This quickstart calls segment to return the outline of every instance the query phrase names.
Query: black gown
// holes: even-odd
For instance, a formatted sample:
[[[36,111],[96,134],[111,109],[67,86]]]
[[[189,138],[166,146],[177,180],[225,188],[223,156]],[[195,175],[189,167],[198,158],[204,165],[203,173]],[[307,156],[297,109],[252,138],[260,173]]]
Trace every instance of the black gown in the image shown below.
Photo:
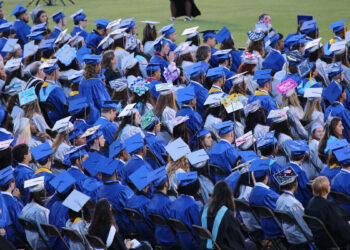
[[[335,203],[321,197],[314,196],[309,202],[305,210],[305,215],[313,216],[319,219],[324,223],[326,227],[337,243],[340,247],[350,243],[350,227],[348,223],[350,219],[346,212],[342,209]],[[328,239],[324,232],[317,230],[311,229],[316,243],[319,249],[328,249],[334,246],[332,244]]]
[[[176,7],[176,16],[174,17],[186,16],[185,6],[186,0],[170,0],[170,2],[174,3]],[[192,7],[191,17],[195,17],[201,15],[201,14],[200,10],[199,10],[194,2],[194,0],[190,0]]]

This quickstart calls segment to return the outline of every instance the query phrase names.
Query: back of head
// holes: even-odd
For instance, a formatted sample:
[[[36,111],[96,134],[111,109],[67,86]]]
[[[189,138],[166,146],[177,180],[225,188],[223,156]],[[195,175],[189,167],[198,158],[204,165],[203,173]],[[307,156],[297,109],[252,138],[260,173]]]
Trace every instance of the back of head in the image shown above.
[[[223,181],[218,181],[214,187],[214,189],[212,195],[210,199],[210,204],[208,210],[208,217],[215,217],[215,216],[218,211],[222,206],[226,206],[229,209],[234,212],[235,208],[234,207],[233,195],[231,191],[231,189],[227,182]]]
[[[330,189],[330,183],[327,177],[323,176],[320,176],[313,180],[312,187],[313,195],[321,197],[329,193]]]

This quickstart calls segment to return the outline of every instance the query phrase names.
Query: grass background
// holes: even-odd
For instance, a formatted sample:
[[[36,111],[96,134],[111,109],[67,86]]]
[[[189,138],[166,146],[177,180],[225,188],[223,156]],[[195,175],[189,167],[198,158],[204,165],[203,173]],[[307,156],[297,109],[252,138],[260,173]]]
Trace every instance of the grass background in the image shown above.
[[[272,20],[272,24],[276,31],[282,33],[286,36],[289,33],[295,33],[297,26],[297,22],[296,15],[301,14],[313,15],[317,19],[321,37],[324,43],[332,37],[332,33],[328,28],[331,22],[337,21],[346,18],[350,16],[349,0],[295,0],[291,1],[283,0],[195,0],[197,6],[200,10],[202,14],[196,18],[191,22],[184,22],[179,18],[174,22],[179,36],[178,41],[180,42],[184,40],[180,35],[184,29],[195,26],[199,26],[199,30],[210,29],[221,29],[224,25],[230,30],[235,40],[236,46],[240,47],[244,47],[247,37],[246,32],[253,29],[258,17],[262,13],[269,13]],[[134,16],[139,29],[139,36],[142,36],[142,31],[144,24],[138,21],[147,20],[158,21],[161,23],[157,25],[158,30],[163,26],[169,24],[170,12],[170,4],[169,0],[72,0],[76,3],[73,5],[67,0],[65,0],[67,6],[63,7],[61,0],[56,0],[57,6],[45,6],[43,1],[40,3],[43,9],[48,13],[49,17],[54,13],[64,8],[68,23],[67,27],[71,32],[73,25],[73,21],[69,16],[82,7],[87,15],[88,21],[88,26],[86,30],[89,32],[95,27],[93,21],[99,18],[105,18],[110,20],[114,20],[120,18],[128,18]],[[4,0],[3,9],[7,20],[13,21],[15,17],[10,17],[12,10],[20,1],[14,0]],[[35,8],[35,1],[28,9],[28,13]],[[54,24],[51,18],[49,20],[50,28],[53,29]],[[27,0],[22,3],[25,8],[30,1]],[[31,18],[29,24],[32,25]]]

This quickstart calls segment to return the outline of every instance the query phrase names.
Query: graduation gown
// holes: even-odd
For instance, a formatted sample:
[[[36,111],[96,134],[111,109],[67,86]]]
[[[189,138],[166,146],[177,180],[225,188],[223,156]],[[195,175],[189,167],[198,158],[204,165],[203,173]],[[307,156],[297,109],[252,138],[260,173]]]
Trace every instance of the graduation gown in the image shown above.
[[[260,100],[262,105],[266,111],[268,115],[271,110],[274,110],[279,108],[275,101],[267,92],[260,90],[256,90],[254,93],[254,95],[251,95],[248,100],[248,104],[253,102],[257,100]]]
[[[87,80],[83,78],[80,84],[79,85],[79,94],[87,99],[87,102],[90,107],[90,114],[88,120],[87,118],[87,123],[91,125],[95,123],[96,121],[100,116],[100,110],[104,101],[108,101],[111,100],[106,88],[101,80],[97,78],[92,78],[88,80]]]
[[[14,169],[14,174],[16,187],[20,189],[22,195],[21,199],[25,205],[26,204],[29,202],[29,191],[28,189],[24,189],[24,181],[34,178],[34,172],[30,167],[23,164],[18,164]]]
[[[117,124],[113,122],[110,122],[105,116],[101,116],[94,124],[93,126],[101,125],[100,128],[104,136],[104,137],[108,144],[109,145],[113,143],[113,139],[116,132],[117,132],[118,128]]]
[[[239,66],[240,66],[242,61],[241,56],[243,53],[243,51],[239,50],[237,51],[233,50],[232,49],[230,53],[231,55],[231,70],[236,73],[238,70]]]
[[[205,109],[206,111],[204,104],[209,94],[208,90],[202,86],[203,85],[195,81],[191,81],[189,86],[193,87],[195,92],[196,100],[196,104],[199,113],[203,118],[205,114]]]
[[[209,65],[210,63],[211,67],[215,67],[219,66],[218,61],[218,57],[215,55],[213,54],[219,50],[215,48],[211,48],[211,57],[209,61]]]
[[[56,26],[52,32],[49,37],[49,39],[57,39],[60,34],[62,31],[61,29]]]
[[[341,171],[341,167],[336,165],[329,166],[327,165],[321,172],[319,176],[326,176],[329,180],[330,184],[331,183],[334,177]]]
[[[92,32],[88,34],[85,40],[86,45],[89,46],[93,47],[99,54],[102,52],[102,48],[101,47],[97,48],[99,44],[103,39],[104,37],[100,35],[94,30]]]
[[[162,82],[154,78],[148,78],[147,81],[149,84],[150,89],[149,89],[151,93],[155,98],[156,99],[158,99],[159,93],[160,92],[156,91],[156,89],[155,85],[158,84],[162,83]]]
[[[35,178],[39,177],[44,176],[45,188],[50,194],[51,195],[53,195],[55,193],[55,189],[51,186],[50,182],[55,176],[50,169],[44,168],[39,168],[35,173],[34,179]]]
[[[28,24],[21,20],[17,19],[14,23],[14,27],[16,31],[16,36],[19,40],[20,45],[21,43],[22,49],[24,44],[28,43],[29,40],[27,36],[31,33],[31,28]]]
[[[98,177],[86,177],[82,182],[82,192],[87,195],[95,202],[97,202],[98,198],[97,199],[97,194],[99,187],[103,185],[103,183],[101,179],[100,181]]]
[[[276,207],[276,203],[279,197],[279,195],[275,192],[262,183],[258,182],[252,190],[250,195],[249,200],[250,205],[263,206],[269,207],[272,211],[274,211]],[[264,233],[269,236],[278,236],[282,235],[282,232],[278,226],[272,218],[269,218],[265,219],[260,219],[260,220]]]
[[[0,21],[0,25],[8,22],[6,19],[7,18],[1,18]]]
[[[121,176],[123,180],[123,184],[127,185],[126,184],[128,180],[128,176],[132,174],[134,172],[140,167],[144,165],[146,166],[146,167],[149,171],[153,171],[153,169],[151,165],[140,156],[136,155],[132,155],[129,159],[124,168],[121,174]]]
[[[345,245],[350,243],[350,227],[348,223],[349,217],[345,215],[345,211],[343,210],[333,202],[318,196],[314,196],[310,201],[305,209],[305,214],[316,217],[322,221],[327,229],[334,239],[339,247],[345,247]],[[329,249],[334,247],[328,237],[323,230],[315,230],[311,228],[314,238],[316,244],[319,249]]]
[[[67,228],[78,231],[81,235],[82,236],[85,243],[88,244],[87,239],[86,241],[85,235],[87,234],[88,228],[89,225],[83,220],[79,217],[78,217],[74,220],[74,222],[69,221],[71,220],[67,220],[66,224],[66,228]],[[70,241],[69,243],[70,249],[79,250],[84,250],[86,249],[84,245],[80,243]]]
[[[193,136],[195,136],[201,127],[202,119],[199,113],[193,110],[193,108],[187,105],[183,105],[182,109],[181,109],[177,112],[176,116],[188,116],[189,118],[186,122],[186,124],[191,131]]]
[[[110,181],[105,181],[102,186],[100,186],[97,192],[97,200],[101,198],[106,198],[112,206],[114,210],[115,208],[122,216],[122,218],[115,216],[115,219],[119,228],[121,232],[126,232],[128,229],[124,227],[126,226],[124,225],[130,225],[130,223],[127,218],[123,211],[123,208],[125,208],[127,202],[133,195],[134,194],[131,189],[127,186],[122,185],[119,181],[115,180],[108,180]],[[123,222],[120,221],[123,220]]]
[[[331,190],[334,191],[342,193],[346,195],[350,196],[350,173],[349,171],[345,169],[341,169],[339,173],[334,177],[331,183]],[[348,214],[350,214],[350,205],[343,204],[341,205],[340,205],[343,209],[347,211]]]
[[[175,4],[176,8],[176,16],[174,17],[187,16],[185,6],[186,1],[184,0],[170,0]],[[194,0],[190,0],[191,8],[191,17],[195,17],[199,15],[201,15],[201,13],[194,2]]]
[[[161,72],[162,79],[164,79],[163,75],[164,71],[164,68],[167,68],[169,66],[169,62],[158,53],[156,52],[152,57],[149,62],[149,64],[159,64]]]
[[[153,165],[151,164],[153,169],[157,169],[156,168],[161,166],[166,165],[166,164],[162,156],[162,154],[166,154],[166,150],[165,149],[166,143],[162,140],[156,137],[153,133],[147,132],[145,136],[147,148],[151,150],[155,155],[159,161],[161,165],[160,166],[154,162],[157,165]]]
[[[341,118],[344,129],[343,133],[347,140],[348,139],[349,141],[350,137],[350,134],[349,136],[348,131],[350,128],[350,112],[349,110],[345,108],[343,104],[337,101],[336,102],[326,108],[324,115],[324,122],[326,122],[330,112],[332,117],[337,117]]]
[[[192,196],[184,195],[180,195],[172,204],[170,210],[170,218],[174,218],[179,220],[185,223],[195,236],[197,242],[193,242],[191,236],[186,233],[178,233],[177,235],[181,243],[181,245],[185,247],[185,249],[198,249],[198,244],[199,240],[194,232],[193,233],[192,225],[200,225],[200,216],[201,206],[196,202]]]
[[[153,196],[151,200],[148,205],[147,210],[149,214],[155,214],[163,216],[164,218],[168,220],[170,215],[170,210],[172,203],[168,196],[162,193],[158,192],[153,195]],[[159,244],[167,246],[173,246],[177,244],[177,242],[172,233],[168,227],[156,226],[155,227],[155,236],[157,240],[157,244]]]
[[[88,34],[88,32],[87,32],[78,25],[75,25],[71,33],[71,35],[72,37],[76,35],[76,33],[80,32],[79,36],[81,36],[85,39],[84,40],[87,38]]]
[[[49,224],[56,226],[59,230],[66,225],[66,221],[68,220],[68,208],[62,204],[63,202],[64,201],[56,200],[53,204],[50,210],[49,219]],[[54,249],[60,250],[62,249],[66,249],[66,248],[63,242],[58,238],[53,237],[49,240],[50,242],[50,246]]]
[[[75,186],[78,191],[82,192],[83,188],[83,181],[88,177],[76,166],[71,166],[67,171],[76,181]]]

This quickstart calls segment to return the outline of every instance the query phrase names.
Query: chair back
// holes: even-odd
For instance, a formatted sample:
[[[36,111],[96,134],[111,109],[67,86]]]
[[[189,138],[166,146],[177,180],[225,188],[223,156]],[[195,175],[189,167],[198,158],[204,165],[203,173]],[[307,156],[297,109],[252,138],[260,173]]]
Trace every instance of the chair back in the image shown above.
[[[208,169],[209,175],[211,175],[221,177],[227,177],[228,175],[224,169],[220,166],[212,164],[208,164]]]
[[[100,238],[96,236],[94,236],[87,234],[86,237],[88,241],[92,248],[97,249],[107,249],[106,246]]]
[[[219,245],[215,242],[211,233],[208,229],[201,227],[197,225],[192,225],[192,227],[197,236],[201,239],[206,241],[207,240],[209,239],[212,240],[213,244],[214,244],[216,249],[219,250],[221,249]]]
[[[254,206],[253,204],[252,208],[253,212],[259,217],[264,219],[271,218],[274,220],[280,229],[282,232],[283,230],[283,229],[280,223],[271,210],[271,209],[265,206]]]
[[[164,226],[168,227],[169,226],[166,219],[162,216],[157,214],[150,214],[148,215],[152,223],[157,226]]]
[[[347,195],[343,193],[332,191],[330,193],[331,196],[337,204],[348,204],[346,205],[350,204],[350,196]]]
[[[37,225],[33,222],[27,219],[18,217],[18,220],[22,227],[26,230],[31,232],[38,233],[39,237],[44,243],[48,250],[50,247],[47,241],[44,236],[39,229]]]
[[[187,233],[191,234],[191,232],[185,223],[177,219],[171,218],[169,218],[168,222],[175,232],[180,233]]]
[[[41,223],[41,228],[42,228],[46,235],[46,236],[51,237],[60,237],[61,234],[60,233],[58,229],[53,225]]]
[[[141,213],[134,209],[126,208],[123,209],[126,215],[129,219],[130,220],[136,222],[144,222],[144,218]]]
[[[85,245],[85,244],[84,240],[82,236],[78,231],[74,230],[64,227],[62,227],[62,233],[67,237],[70,242],[79,243]]]

